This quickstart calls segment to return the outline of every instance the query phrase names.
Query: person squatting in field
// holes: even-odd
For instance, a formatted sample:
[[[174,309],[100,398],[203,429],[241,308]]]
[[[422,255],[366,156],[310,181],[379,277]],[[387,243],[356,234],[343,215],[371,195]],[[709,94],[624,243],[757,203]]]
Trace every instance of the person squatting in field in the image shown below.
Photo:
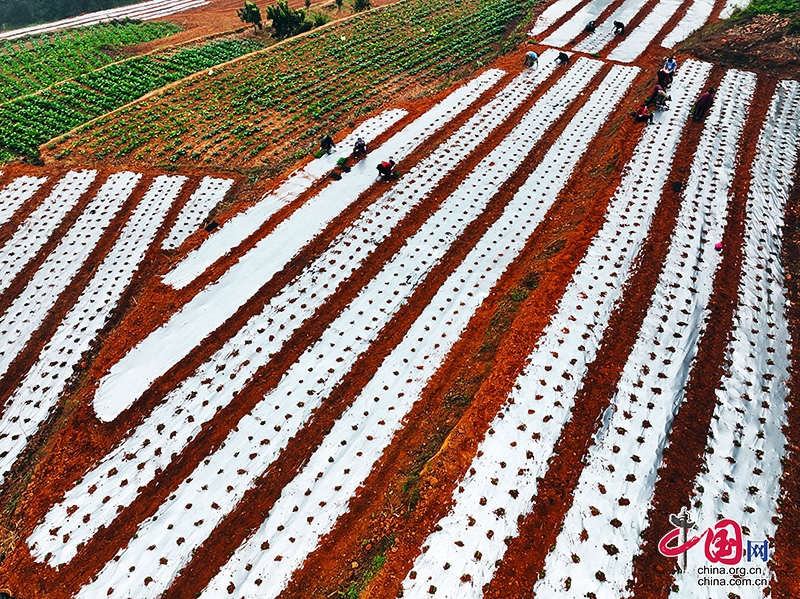
[[[562,51],[558,55],[555,61],[556,62],[560,65],[564,65],[568,64],[570,59],[569,55]]]
[[[667,102],[671,100],[671,96],[669,96],[661,85],[657,84],[654,89],[649,99],[649,104],[653,105],[657,109],[667,109]]]
[[[702,120],[708,109],[712,106],[715,96],[716,91],[714,87],[710,87],[707,91],[702,94],[695,103],[692,112],[693,120],[698,122]]]
[[[584,29],[585,33],[594,33],[596,29],[596,24],[594,20],[590,20],[586,25]]]
[[[320,143],[320,147],[322,151],[329,154],[335,146],[335,144],[330,134],[325,134],[321,139]]]
[[[394,171],[395,164],[394,160],[390,159],[390,160],[382,162],[376,167],[379,173],[379,178],[387,182],[392,176]]]
[[[619,21],[614,21],[613,26],[614,24],[614,34],[617,35],[624,35],[625,33],[625,25],[623,22]]]
[[[528,51],[525,56],[524,67],[532,67],[534,68],[538,66],[538,61],[539,55],[533,51]]]
[[[368,151],[366,143],[360,136],[356,141],[352,153],[352,158],[358,158],[366,155]]]
[[[643,102],[635,112],[634,117],[637,122],[646,122],[648,125],[653,123],[653,119],[654,117],[653,113],[649,111],[647,106],[645,102]]]

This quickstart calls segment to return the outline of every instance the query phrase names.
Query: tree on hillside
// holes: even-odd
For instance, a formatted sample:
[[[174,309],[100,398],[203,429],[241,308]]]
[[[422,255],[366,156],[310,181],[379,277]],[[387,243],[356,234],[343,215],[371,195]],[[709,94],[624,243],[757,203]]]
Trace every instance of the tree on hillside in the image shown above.
[[[237,14],[243,23],[254,25],[254,29],[262,29],[262,19],[261,12],[256,3],[245,0],[244,7],[237,10]]]
[[[287,0],[278,0],[276,5],[267,6],[266,10],[268,18],[272,21],[272,25],[277,39],[284,39],[312,29],[312,23],[305,21],[305,12],[302,10],[295,10],[289,7]]]
[[[365,10],[369,10],[371,7],[370,0],[354,0],[353,5],[353,10],[356,12],[360,12]]]

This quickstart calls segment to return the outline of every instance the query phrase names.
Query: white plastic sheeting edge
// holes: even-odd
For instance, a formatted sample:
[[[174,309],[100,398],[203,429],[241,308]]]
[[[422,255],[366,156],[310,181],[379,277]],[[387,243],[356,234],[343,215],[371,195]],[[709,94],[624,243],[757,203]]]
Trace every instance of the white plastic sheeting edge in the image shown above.
[[[55,186],[49,195],[29,216],[18,228],[10,239],[0,250],[0,266],[4,274],[0,279],[0,293],[5,290],[22,270],[34,257],[49,239],[70,210],[75,207],[96,176],[96,171],[86,170],[82,171],[69,171]]]
[[[375,182],[376,167],[382,160],[391,156],[400,161],[442,127],[470,106],[505,74],[492,68],[456,90],[434,107],[394,136],[383,147],[384,155],[372,154],[355,166],[346,178],[334,182],[308,201],[261,240],[221,277],[201,291],[162,326],[128,352],[100,382],[93,404],[98,417],[104,420],[112,420],[131,405],[153,382],[181,360],[229,318],[333,220]]]
[[[224,197],[233,184],[233,180],[207,176],[202,179],[200,184],[187,202],[182,208],[172,228],[162,243],[162,248],[169,250],[177,248],[189,237],[206,218],[209,213]]]
[[[112,248],[96,271],[88,285],[40,354],[38,359],[6,404],[0,423],[0,439],[2,446],[0,457],[0,485],[5,474],[25,447],[28,438],[34,434],[56,404],[75,366],[109,316],[127,287],[179,192],[186,178],[161,176],[156,178],[133,212]]]
[[[748,531],[744,540],[771,540],[770,555],[774,549],[775,522],[786,439],[782,430],[785,424],[790,372],[790,337],[787,325],[787,298],[781,255],[785,207],[793,180],[800,142],[800,82],[782,81],[775,92],[759,141],[752,173],[747,209],[739,301],[733,320],[733,336],[726,353],[728,370],[717,393],[717,402],[711,422],[704,465],[695,483],[693,496],[698,498],[689,514],[701,531],[713,525],[719,517],[732,518]],[[690,568],[687,574],[678,573],[675,581],[679,590],[672,595],[683,598],[707,599],[707,587],[699,585],[697,568]],[[763,598],[763,586],[738,586],[735,592],[743,599]],[[750,565],[768,568],[759,560]]]
[[[639,547],[663,452],[674,416],[678,412],[707,320],[707,306],[713,291],[715,274],[723,256],[713,247],[722,237],[727,219],[730,188],[736,172],[737,150],[756,83],[754,74],[730,69],[719,86],[718,96],[707,118],[690,171],[668,253],[646,315],[596,439],[588,455],[554,551],[548,554],[545,564],[546,575],[534,586],[535,595],[581,598],[592,592],[603,597],[625,597],[633,568],[632,560]]]
[[[15,179],[6,186],[0,193],[0,226],[9,221],[20,207],[29,199],[34,195],[46,180],[46,177],[36,177],[22,176]]]
[[[339,152],[339,148],[351,148],[359,137],[363,138],[367,144],[407,115],[407,111],[393,108],[365,121],[336,146],[333,152],[312,161],[295,171],[275,190],[268,193],[255,205],[232,218],[199,247],[191,252],[169,273],[163,278],[163,282],[176,288],[183,288],[194,280],[211,265],[240,244],[252,234],[282,207],[290,203],[336,167],[337,160],[345,154]]]
[[[694,0],[679,23],[675,27],[664,39],[660,44],[666,48],[672,48],[679,43],[683,41],[692,33],[704,25],[712,13],[715,4],[715,0]]]
[[[545,31],[555,22],[579,5],[584,0],[558,0],[547,7],[538,18],[534,26],[527,35],[531,36],[537,36]]]

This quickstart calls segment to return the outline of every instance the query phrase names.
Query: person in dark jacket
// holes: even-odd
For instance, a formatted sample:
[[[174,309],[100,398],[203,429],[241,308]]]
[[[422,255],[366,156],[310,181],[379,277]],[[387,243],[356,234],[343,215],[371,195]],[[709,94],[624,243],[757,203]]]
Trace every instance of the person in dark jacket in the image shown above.
[[[614,24],[614,34],[617,35],[624,35],[625,33],[625,24],[622,22],[618,21],[614,21],[613,26]]]
[[[367,152],[367,147],[366,142],[360,136],[356,141],[352,153],[352,158],[358,158],[364,156],[366,156]]]
[[[569,55],[562,51],[563,52],[559,52],[558,57],[557,55],[556,62],[560,65],[564,65],[568,64],[570,59]]]
[[[330,134],[326,134],[321,138],[320,145],[321,150],[326,153],[330,153],[335,146],[332,136]]]
[[[712,105],[714,100],[716,91],[714,87],[711,87],[699,97],[693,108],[693,120],[698,122],[702,120],[708,110]]]
[[[585,33],[594,33],[596,29],[596,24],[594,20],[590,20],[586,25],[584,29]]]

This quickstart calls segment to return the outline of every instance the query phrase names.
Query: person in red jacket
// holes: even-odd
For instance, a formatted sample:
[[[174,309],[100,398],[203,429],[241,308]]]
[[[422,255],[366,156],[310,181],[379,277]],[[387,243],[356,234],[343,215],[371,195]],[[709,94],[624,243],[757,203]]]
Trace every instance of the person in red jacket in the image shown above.
[[[647,105],[643,102],[635,112],[635,120],[638,122],[645,122],[648,124],[653,124],[653,113],[649,111]]]
[[[708,109],[712,106],[715,96],[716,91],[714,87],[711,87],[699,97],[693,108],[693,120],[698,122],[702,120]]]
[[[392,175],[395,163],[391,158],[389,161],[385,161],[380,163],[377,167],[379,173],[379,177],[386,181],[390,179]]]

